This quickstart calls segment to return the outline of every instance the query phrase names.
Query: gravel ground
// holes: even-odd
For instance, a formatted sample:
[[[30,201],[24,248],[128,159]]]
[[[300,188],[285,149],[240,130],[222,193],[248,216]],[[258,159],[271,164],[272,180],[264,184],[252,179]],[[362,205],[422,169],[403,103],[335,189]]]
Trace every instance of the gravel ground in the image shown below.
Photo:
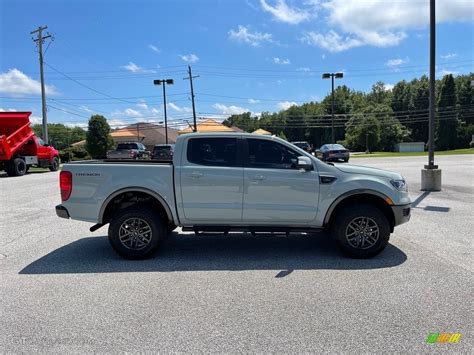
[[[58,173],[37,172],[18,178],[0,177],[0,352],[30,353],[35,352],[64,353],[144,351],[155,352],[364,352],[446,352],[467,353],[472,351],[473,307],[472,295],[473,277],[472,251],[474,155],[438,157],[437,162],[443,170],[443,192],[420,193],[420,171],[426,157],[368,158],[354,160],[353,164],[373,166],[401,172],[407,179],[414,203],[412,220],[396,229],[386,250],[372,260],[354,260],[342,257],[326,235],[311,236],[295,234],[288,237],[265,235],[254,237],[240,234],[195,236],[188,233],[175,232],[163,245],[156,257],[145,261],[126,261],[116,256],[108,245],[105,227],[91,234],[88,223],[57,218],[53,207],[59,203]],[[459,332],[463,335],[459,344],[426,344],[425,340],[429,332]]]

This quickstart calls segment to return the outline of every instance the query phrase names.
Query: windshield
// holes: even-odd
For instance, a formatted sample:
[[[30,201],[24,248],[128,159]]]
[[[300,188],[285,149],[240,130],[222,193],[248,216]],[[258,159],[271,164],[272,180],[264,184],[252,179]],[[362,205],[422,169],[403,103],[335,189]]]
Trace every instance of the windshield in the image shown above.
[[[137,144],[135,143],[121,143],[117,145],[117,150],[128,150],[137,149]]]

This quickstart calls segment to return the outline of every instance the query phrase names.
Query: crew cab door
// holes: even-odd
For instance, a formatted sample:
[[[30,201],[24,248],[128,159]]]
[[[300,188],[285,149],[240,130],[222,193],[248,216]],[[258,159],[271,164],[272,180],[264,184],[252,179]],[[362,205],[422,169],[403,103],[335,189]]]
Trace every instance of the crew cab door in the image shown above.
[[[214,224],[240,222],[242,218],[243,172],[238,146],[242,140],[232,137],[197,137],[188,139],[187,147],[182,156],[181,167],[179,168],[182,209],[185,219],[184,223]]]
[[[282,224],[290,226],[303,225],[315,219],[317,212],[319,193],[319,184],[318,175],[315,170],[307,171],[296,169],[297,157],[301,154],[287,146],[273,140],[247,138],[244,159],[244,189],[243,212],[243,223],[247,222],[277,225]]]

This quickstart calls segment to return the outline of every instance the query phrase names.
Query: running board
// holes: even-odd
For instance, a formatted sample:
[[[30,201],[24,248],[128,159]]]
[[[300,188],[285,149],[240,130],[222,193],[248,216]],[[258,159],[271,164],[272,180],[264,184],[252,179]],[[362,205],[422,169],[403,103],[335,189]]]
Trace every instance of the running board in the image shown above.
[[[311,228],[307,227],[288,227],[282,226],[280,227],[276,226],[272,227],[268,226],[212,226],[200,225],[198,226],[183,226],[182,230],[186,232],[218,232],[225,233],[233,231],[238,232],[249,232],[256,233],[254,232],[269,233],[288,233],[292,232],[307,233],[313,233],[320,232],[325,228],[319,227],[315,227]]]

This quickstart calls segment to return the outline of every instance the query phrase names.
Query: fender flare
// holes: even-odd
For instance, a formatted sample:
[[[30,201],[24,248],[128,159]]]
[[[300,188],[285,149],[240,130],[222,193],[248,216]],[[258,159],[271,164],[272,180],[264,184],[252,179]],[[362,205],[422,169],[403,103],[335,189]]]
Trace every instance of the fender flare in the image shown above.
[[[323,225],[327,225],[328,224],[332,214],[336,208],[339,204],[341,202],[345,199],[352,196],[359,195],[368,194],[373,195],[380,198],[385,201],[389,197],[375,190],[367,189],[357,189],[355,190],[351,190],[345,193],[344,193],[335,199],[331,204],[326,213],[323,223]]]
[[[145,193],[151,196],[157,200],[161,204],[165,210],[167,217],[170,221],[174,221],[174,219],[170,208],[166,201],[158,194],[153,191],[146,188],[140,187],[128,187],[117,190],[108,196],[104,201],[100,209],[99,214],[99,223],[103,223],[103,217],[106,209],[110,202],[116,197],[121,194],[128,192],[140,192]]]

